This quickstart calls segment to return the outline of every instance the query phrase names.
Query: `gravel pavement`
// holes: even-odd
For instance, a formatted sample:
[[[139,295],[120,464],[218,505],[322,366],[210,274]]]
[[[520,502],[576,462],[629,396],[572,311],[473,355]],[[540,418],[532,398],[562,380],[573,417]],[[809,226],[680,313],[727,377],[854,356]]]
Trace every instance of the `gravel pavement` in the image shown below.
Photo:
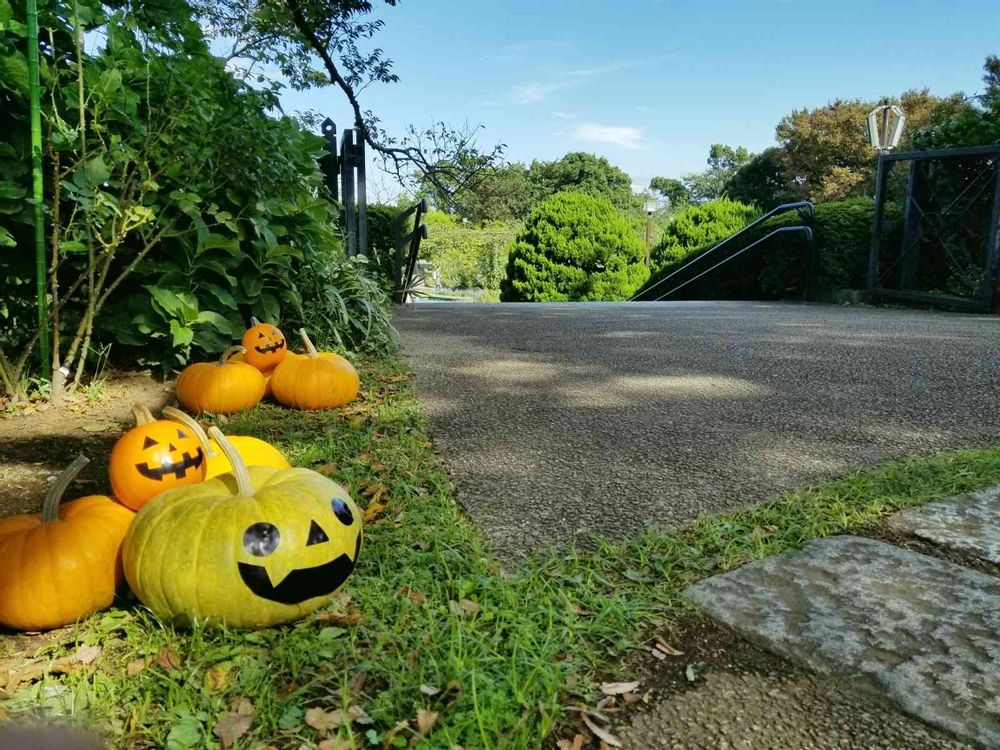
[[[736,509],[820,479],[904,455],[1000,441],[1000,318],[905,310],[747,302],[682,302],[672,303],[508,304],[421,304],[400,309],[395,316],[406,354],[416,372],[416,389],[461,499],[502,557],[513,561],[541,545],[566,543],[583,532],[620,539],[653,525],[674,527],[703,513]]]

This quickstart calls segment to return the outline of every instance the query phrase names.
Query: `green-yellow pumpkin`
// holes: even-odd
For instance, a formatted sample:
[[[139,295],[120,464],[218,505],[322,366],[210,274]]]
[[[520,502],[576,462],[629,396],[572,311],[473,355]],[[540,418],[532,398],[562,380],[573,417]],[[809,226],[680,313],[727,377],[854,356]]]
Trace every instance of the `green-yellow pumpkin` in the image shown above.
[[[362,543],[361,514],[344,487],[317,473],[303,468],[280,469],[260,467],[247,468],[229,440],[214,427],[208,431],[233,465],[235,472],[162,494],[145,506],[132,524],[123,546],[123,562],[126,579],[138,598],[162,620],[185,627],[197,622],[210,626],[223,625],[238,628],[258,628],[294,621],[323,606],[354,569]]]

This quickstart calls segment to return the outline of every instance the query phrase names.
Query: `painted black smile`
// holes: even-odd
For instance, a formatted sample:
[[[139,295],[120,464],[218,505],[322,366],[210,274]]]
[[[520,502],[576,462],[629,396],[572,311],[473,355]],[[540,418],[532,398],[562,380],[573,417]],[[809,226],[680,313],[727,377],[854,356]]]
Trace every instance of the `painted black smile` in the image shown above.
[[[181,462],[162,465],[156,468],[150,467],[148,463],[135,464],[137,471],[144,477],[158,481],[162,481],[165,476],[172,474],[179,479],[185,477],[188,469],[201,467],[204,457],[203,449],[199,447],[194,456],[187,452],[183,452]]]
[[[285,342],[283,339],[282,341],[262,347],[256,346],[254,348],[256,351],[262,354],[266,354],[275,352],[285,348]]]
[[[330,595],[343,584],[355,567],[355,562],[345,553],[330,562],[318,566],[294,570],[275,587],[271,582],[266,569],[262,566],[239,562],[238,566],[240,575],[244,583],[253,593],[262,598],[284,604],[294,605],[313,598]],[[355,548],[355,560],[360,549],[361,537],[359,533]]]

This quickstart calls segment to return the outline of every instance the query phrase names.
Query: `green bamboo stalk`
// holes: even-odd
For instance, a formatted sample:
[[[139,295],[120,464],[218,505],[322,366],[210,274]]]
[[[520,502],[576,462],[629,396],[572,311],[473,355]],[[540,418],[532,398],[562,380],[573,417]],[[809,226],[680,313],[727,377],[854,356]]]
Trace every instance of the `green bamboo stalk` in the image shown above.
[[[40,105],[40,86],[37,0],[27,0],[27,16],[31,135],[35,236],[37,309],[39,330],[39,351],[43,377],[47,373],[50,363],[50,352],[46,284],[46,260],[44,210],[44,191],[42,157],[42,139]]]

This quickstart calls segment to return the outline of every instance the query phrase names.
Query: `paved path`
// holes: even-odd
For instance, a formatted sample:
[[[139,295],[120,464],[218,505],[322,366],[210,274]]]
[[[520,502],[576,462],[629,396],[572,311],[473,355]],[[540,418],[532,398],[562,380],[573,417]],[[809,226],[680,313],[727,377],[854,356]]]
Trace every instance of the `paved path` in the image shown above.
[[[952,446],[1000,441],[1000,318],[882,309],[762,303],[695,303],[416,305],[400,310],[394,320],[416,374],[416,387],[462,499],[502,554],[515,558],[541,544],[565,542],[580,531],[621,538],[652,524],[677,525],[701,514],[736,508],[862,465]]]

